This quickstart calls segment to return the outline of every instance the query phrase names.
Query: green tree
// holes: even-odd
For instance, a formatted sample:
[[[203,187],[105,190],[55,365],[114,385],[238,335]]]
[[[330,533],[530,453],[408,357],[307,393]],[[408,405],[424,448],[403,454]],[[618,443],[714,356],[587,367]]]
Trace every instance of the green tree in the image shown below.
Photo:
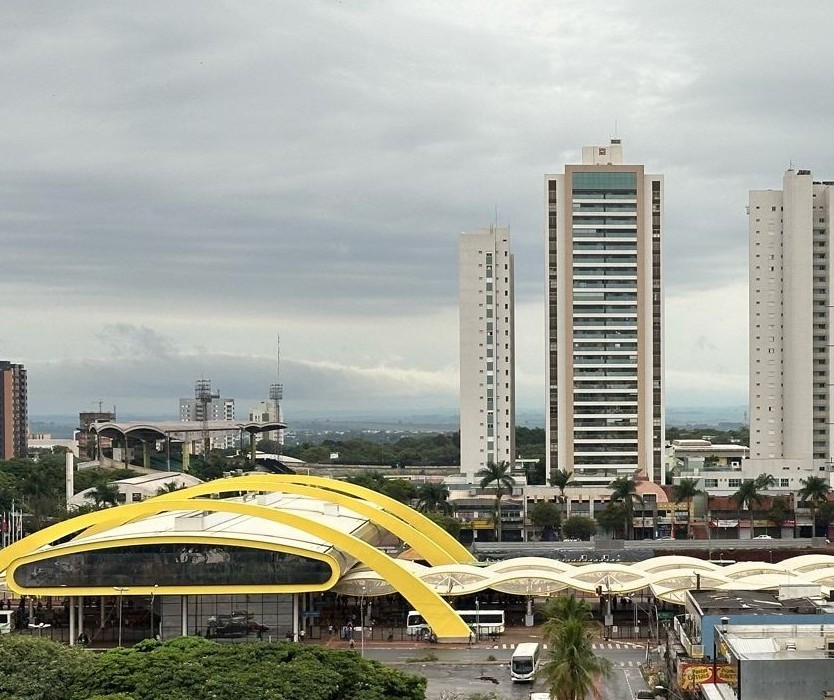
[[[642,501],[641,497],[637,494],[635,481],[627,477],[620,477],[611,482],[609,487],[612,491],[610,502],[621,503],[625,506],[627,516],[626,533],[626,538],[630,539],[633,535],[633,505],[635,501]]]
[[[561,514],[559,508],[553,503],[545,501],[538,501],[528,511],[528,516],[531,522],[540,531],[542,540],[548,540],[553,539],[553,532],[558,529],[561,523]]]
[[[692,501],[694,497],[704,492],[697,487],[698,481],[694,479],[687,478],[682,480],[673,487],[674,498],[676,502],[685,502],[687,505],[687,525],[686,536],[689,537],[690,531],[690,526],[692,518]]]
[[[762,502],[763,496],[759,492],[759,487],[756,480],[747,479],[742,482],[737,492],[730,497],[736,502],[738,508],[739,536],[741,531],[741,513],[743,509],[749,510],[752,505]],[[751,537],[753,534],[753,526],[752,528],[753,519],[751,513]]]
[[[543,636],[550,649],[550,658],[544,669],[550,688],[551,697],[557,700],[583,700],[590,693],[599,698],[596,681],[599,676],[610,677],[611,665],[608,660],[597,658],[593,651],[594,634],[590,608],[586,601],[577,599],[573,596],[560,596],[546,603],[544,611],[548,618],[543,628]]]
[[[596,533],[596,523],[593,519],[582,516],[571,516],[564,521],[562,527],[562,533],[565,538],[584,540],[589,540],[592,535]]]
[[[93,502],[97,508],[113,506],[118,505],[119,488],[114,484],[99,484],[94,487],[92,491],[84,497]]]
[[[173,493],[186,487],[179,484],[175,481],[171,481],[165,483],[161,486],[157,488],[156,495],[163,495],[169,493]]]
[[[798,495],[802,504],[810,503],[812,514],[813,530],[812,534],[816,537],[817,531],[817,510],[822,503],[826,502],[831,489],[826,479],[822,477],[814,476],[810,476],[806,479],[801,479],[802,488],[798,491]]]
[[[417,489],[416,494],[416,506],[419,511],[425,513],[431,511],[435,511],[444,514],[449,514],[452,510],[452,505],[448,502],[449,494],[449,489],[445,484],[434,482],[427,482],[422,484]]]
[[[431,520],[441,527],[454,537],[457,539],[459,537],[461,529],[461,522],[457,518],[435,511],[429,511],[424,513],[425,517]]]
[[[789,498],[785,496],[775,496],[771,502],[771,506],[767,514],[769,520],[775,523],[777,527],[781,530],[784,523],[793,513]]]
[[[486,467],[478,471],[475,476],[480,479],[480,488],[485,489],[491,487],[495,487],[495,495],[494,518],[496,537],[497,542],[502,540],[501,500],[505,492],[510,493],[515,484],[515,480],[510,473],[510,466],[505,460],[497,464],[493,462],[489,462]]]
[[[596,519],[600,526],[604,531],[612,533],[612,536],[619,536],[623,537],[628,525],[629,514],[624,503],[609,502],[605,508],[596,513]]]
[[[566,499],[565,494],[565,490],[569,483],[571,478],[570,474],[564,470],[558,470],[558,469],[551,472],[551,485],[559,489],[559,499],[561,503],[564,503]]]

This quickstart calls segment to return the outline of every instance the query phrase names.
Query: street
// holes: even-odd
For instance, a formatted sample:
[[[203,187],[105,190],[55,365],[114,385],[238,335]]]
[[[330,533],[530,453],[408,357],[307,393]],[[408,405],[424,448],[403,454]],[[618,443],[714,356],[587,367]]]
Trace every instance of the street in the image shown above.
[[[502,699],[526,700],[531,691],[548,691],[542,679],[533,685],[511,682],[509,664],[514,644],[500,644],[482,645],[471,648],[445,648],[441,645],[423,646],[416,648],[391,648],[375,647],[364,650],[367,657],[398,668],[406,672],[422,675],[428,679],[427,700],[464,700],[474,693]],[[639,646],[626,643],[601,641],[593,645],[598,656],[609,659],[612,663],[612,677],[601,682],[602,697],[606,700],[632,700],[636,691],[647,687],[641,676],[639,665],[645,654]],[[436,661],[425,660],[433,655],[437,657]],[[546,651],[542,660],[547,661]]]

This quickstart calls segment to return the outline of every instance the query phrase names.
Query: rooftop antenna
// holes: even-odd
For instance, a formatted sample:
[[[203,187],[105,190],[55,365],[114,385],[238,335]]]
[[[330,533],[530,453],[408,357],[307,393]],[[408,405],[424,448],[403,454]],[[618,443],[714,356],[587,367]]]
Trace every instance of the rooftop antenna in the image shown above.
[[[282,419],[281,406],[281,402],[283,398],[283,386],[280,381],[281,373],[280,346],[280,334],[278,334],[277,345],[277,381],[270,386],[269,393],[269,399],[273,402],[275,414],[275,420],[280,422]],[[277,432],[277,452],[280,457],[280,450],[283,439],[283,431],[279,429]]]
[[[207,459],[210,449],[210,443],[208,423],[209,406],[213,400],[220,397],[218,392],[212,393],[210,379],[201,378],[195,382],[195,394],[197,414],[196,418],[202,422],[203,458]]]

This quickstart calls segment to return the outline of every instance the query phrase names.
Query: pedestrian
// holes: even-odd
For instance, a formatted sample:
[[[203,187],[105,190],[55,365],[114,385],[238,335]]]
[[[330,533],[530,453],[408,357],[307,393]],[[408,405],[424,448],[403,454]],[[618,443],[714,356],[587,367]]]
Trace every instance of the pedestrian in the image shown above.
[[[350,651],[351,650],[355,650],[355,642],[351,637],[349,644]]]
[[[306,631],[303,627],[299,632],[299,641],[303,643],[305,638],[306,632]]]

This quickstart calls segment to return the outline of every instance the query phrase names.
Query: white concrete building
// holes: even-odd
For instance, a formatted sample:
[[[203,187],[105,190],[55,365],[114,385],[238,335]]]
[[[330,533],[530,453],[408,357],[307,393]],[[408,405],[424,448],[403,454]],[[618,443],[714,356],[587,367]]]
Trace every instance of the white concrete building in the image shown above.
[[[781,190],[751,191],[749,197],[750,274],[749,325],[750,378],[749,387],[751,460],[761,472],[775,474],[783,463],[802,465],[814,472],[825,472],[832,457],[832,393],[831,370],[834,354],[829,338],[831,316],[830,251],[833,182],[813,182],[810,171],[791,168],[785,173]]]
[[[214,421],[235,421],[235,400],[231,398],[226,398],[215,396],[205,403],[194,398],[179,398],[179,414],[180,420],[185,422]],[[212,433],[210,437],[212,449],[232,449],[239,443],[239,436],[234,430],[226,434]]]
[[[549,401],[547,415],[548,472],[559,469],[572,473],[574,481],[584,485],[607,485],[620,476],[644,475],[656,483],[664,482],[664,432],[661,249],[663,206],[663,176],[645,174],[643,165],[623,165],[622,144],[615,138],[610,145],[583,147],[582,165],[566,165],[564,174],[545,175],[547,275],[548,285],[547,322]]]
[[[490,462],[499,463],[505,461],[512,465],[515,456],[514,307],[513,256],[510,251],[509,228],[491,227],[461,234],[459,242],[460,382],[460,417],[461,473],[470,479]]]

